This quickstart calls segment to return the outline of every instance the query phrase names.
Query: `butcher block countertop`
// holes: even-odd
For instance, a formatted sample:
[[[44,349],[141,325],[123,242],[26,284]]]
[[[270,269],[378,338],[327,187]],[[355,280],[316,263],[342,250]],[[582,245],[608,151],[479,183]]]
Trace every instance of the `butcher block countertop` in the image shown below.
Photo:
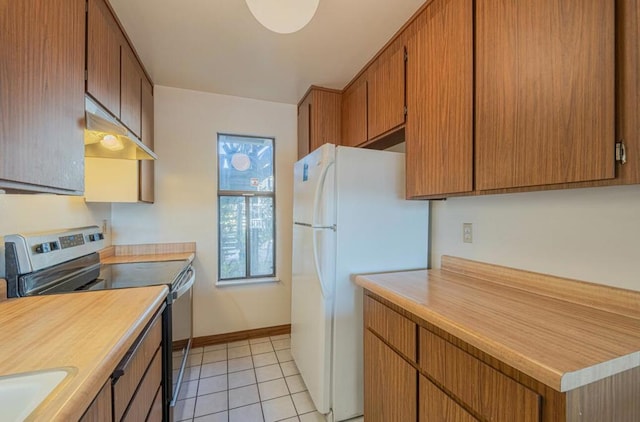
[[[640,366],[640,292],[620,289],[519,270],[452,257],[443,256],[441,269],[389,273],[357,276],[355,282],[367,290],[558,391],[565,392],[618,373]]]
[[[195,242],[187,242],[185,243],[151,244],[129,245],[116,245],[108,247],[100,251],[100,259],[102,264],[111,264],[145,262],[174,261],[179,261],[183,260],[191,262],[195,256]]]
[[[31,420],[63,421],[78,420],[89,406],[118,364],[164,300],[168,292],[165,285],[132,289],[119,289],[57,295],[49,295],[12,299],[0,303],[0,325],[2,332],[0,343],[0,376],[43,370],[61,368],[69,368],[69,374],[37,409],[30,416]]]

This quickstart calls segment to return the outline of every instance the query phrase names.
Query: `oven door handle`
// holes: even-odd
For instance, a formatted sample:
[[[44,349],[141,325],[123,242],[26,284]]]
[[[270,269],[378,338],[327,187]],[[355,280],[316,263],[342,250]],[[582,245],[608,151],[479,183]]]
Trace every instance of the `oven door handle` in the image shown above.
[[[190,289],[191,289],[195,282],[195,270],[191,267],[184,275],[181,280],[183,280],[172,293],[172,297],[174,301],[180,297]]]

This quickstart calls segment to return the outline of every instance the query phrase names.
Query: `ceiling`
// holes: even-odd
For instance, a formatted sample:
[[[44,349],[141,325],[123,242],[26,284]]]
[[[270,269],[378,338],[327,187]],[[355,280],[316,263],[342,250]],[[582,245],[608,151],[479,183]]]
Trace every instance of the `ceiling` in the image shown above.
[[[135,47],[145,67],[155,84],[293,104],[298,102],[311,84],[342,89],[424,2],[424,0],[321,0],[316,14],[310,23],[297,33],[284,35],[271,32],[256,21],[243,0],[109,0]]]

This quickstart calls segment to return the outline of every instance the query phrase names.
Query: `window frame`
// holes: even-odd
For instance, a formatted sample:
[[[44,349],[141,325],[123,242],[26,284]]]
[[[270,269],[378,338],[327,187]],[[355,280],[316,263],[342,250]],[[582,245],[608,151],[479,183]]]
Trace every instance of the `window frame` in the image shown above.
[[[277,281],[277,267],[276,228],[277,224],[276,211],[276,137],[266,136],[246,135],[218,132],[216,142],[217,189],[217,213],[218,237],[217,241],[218,249],[217,253],[218,257],[218,270],[217,285],[222,286],[249,283],[257,283]],[[228,137],[247,138],[271,140],[272,144],[272,158],[273,192],[261,191],[227,190],[220,190],[221,171],[219,150],[220,146],[220,137]],[[222,278],[221,229],[221,197],[243,197],[245,206],[245,252],[246,260],[244,277]],[[267,197],[272,198],[273,220],[273,240],[272,245],[273,265],[273,269],[272,273],[267,275],[263,274],[254,276],[249,275],[251,272],[251,232],[250,227],[251,214],[250,203],[252,197]]]

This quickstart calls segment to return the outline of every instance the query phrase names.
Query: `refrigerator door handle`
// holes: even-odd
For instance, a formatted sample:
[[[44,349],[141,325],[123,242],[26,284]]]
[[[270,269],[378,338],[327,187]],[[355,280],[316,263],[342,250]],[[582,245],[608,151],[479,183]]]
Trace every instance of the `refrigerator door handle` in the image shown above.
[[[311,225],[313,232],[312,236],[313,238],[313,248],[314,262],[316,271],[320,285],[323,298],[327,298],[330,293],[323,280],[323,277],[320,266],[317,244],[317,229],[333,229],[335,232],[335,225],[329,226],[322,226],[317,224],[319,209],[321,205],[320,200],[325,184],[327,175],[329,170],[334,164],[333,160],[325,166],[321,174],[315,191],[313,209],[312,225]]]
[[[337,226],[334,224],[330,226],[315,226],[311,224],[307,223],[299,222],[295,221],[294,224],[297,225],[315,229],[328,229],[333,231],[337,231]]]
[[[319,263],[319,257],[317,245],[317,233],[315,229],[312,234],[313,240],[313,250],[314,262],[316,271],[321,289],[321,293],[323,298],[327,298],[327,290],[323,281],[321,270]]]

